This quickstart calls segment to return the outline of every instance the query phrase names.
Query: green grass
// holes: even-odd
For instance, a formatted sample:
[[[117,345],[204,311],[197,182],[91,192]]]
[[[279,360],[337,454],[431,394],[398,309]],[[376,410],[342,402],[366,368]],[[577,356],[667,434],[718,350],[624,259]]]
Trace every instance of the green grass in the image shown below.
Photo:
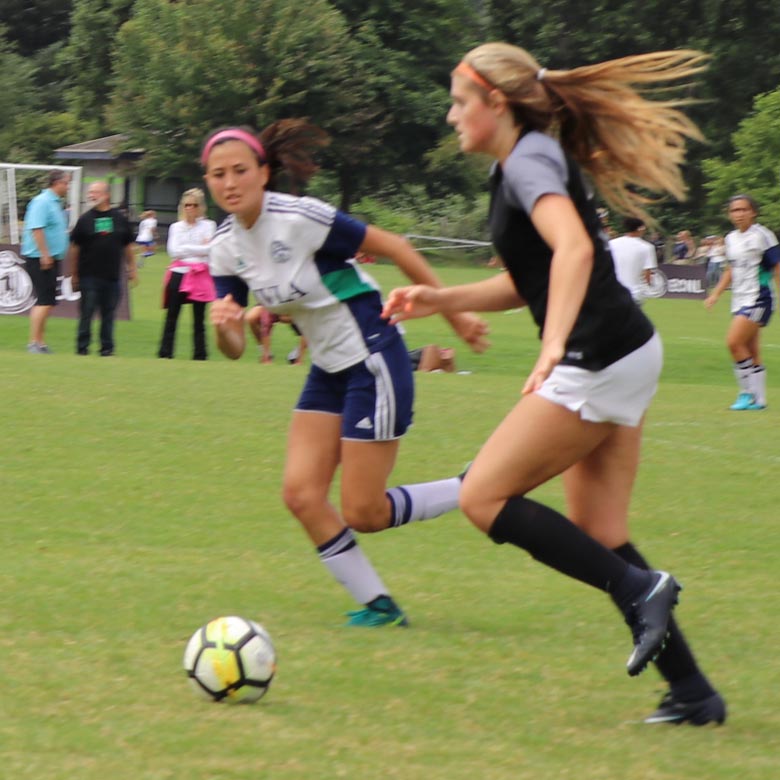
[[[775,322],[762,334],[770,380],[770,408],[764,413],[736,414],[726,411],[736,392],[723,339],[728,320],[726,301],[709,314],[695,301],[651,301],[647,308],[665,339],[666,362],[662,385],[651,411],[632,513],[633,537],[651,560],[671,569],[686,584],[678,614],[703,666],[729,701],[730,721],[721,729],[646,727],[639,723],[663,690],[654,670],[634,680],[623,672],[631,638],[606,597],[543,568],[518,551],[486,543],[459,514],[360,540],[413,622],[410,630],[351,631],[340,626],[350,599],[325,571],[278,497],[285,431],[305,371],[279,360],[296,341],[289,328],[275,328],[275,364],[259,366],[254,350],[234,364],[215,354],[205,364],[189,361],[190,315],[184,312],[176,361],[154,359],[162,322],[158,299],[164,261],[160,255],[144,268],[133,296],[134,319],[117,325],[117,358],[74,356],[75,321],[50,319],[51,357],[26,355],[27,319],[0,317],[0,389],[5,413],[0,446],[2,561],[0,568],[0,776],[18,780],[209,780],[365,778],[444,779],[708,780],[777,778],[780,737],[778,638],[777,430],[780,405],[780,340]],[[393,479],[399,483],[456,473],[514,402],[538,347],[527,313],[491,315],[493,350],[479,357],[458,348],[458,365],[471,375],[419,375],[416,424],[404,443]],[[180,666],[185,643],[194,629],[213,616],[232,613],[258,619],[271,631],[280,654],[278,675],[267,697],[255,706],[233,708],[202,702],[192,694]],[[455,344],[443,323],[433,319],[408,325],[408,343]],[[441,269],[448,282],[482,277],[487,270]],[[544,501],[562,506],[561,486],[556,481],[537,492]],[[400,279],[391,267],[372,268],[386,290]]]

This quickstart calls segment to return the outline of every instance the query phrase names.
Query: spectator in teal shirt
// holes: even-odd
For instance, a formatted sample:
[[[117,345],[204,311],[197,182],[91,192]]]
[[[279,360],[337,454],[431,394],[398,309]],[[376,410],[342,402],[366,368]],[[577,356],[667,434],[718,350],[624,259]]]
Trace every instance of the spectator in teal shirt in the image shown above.
[[[66,171],[54,170],[49,173],[48,187],[30,201],[25,214],[21,253],[36,293],[36,302],[30,313],[30,338],[27,351],[34,354],[50,354],[50,350],[45,341],[45,325],[52,308],[56,303],[56,281],[69,243],[66,217],[63,208],[63,199],[69,190],[70,176]]]

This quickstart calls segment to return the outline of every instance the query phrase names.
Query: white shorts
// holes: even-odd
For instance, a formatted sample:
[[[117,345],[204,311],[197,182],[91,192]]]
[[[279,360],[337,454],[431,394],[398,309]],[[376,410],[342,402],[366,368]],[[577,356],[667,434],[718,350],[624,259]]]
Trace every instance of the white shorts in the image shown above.
[[[556,367],[537,393],[548,400],[578,413],[583,420],[594,422],[608,422],[634,427],[639,425],[657,389],[663,358],[663,347],[657,332],[649,341],[635,351],[600,371],[590,371],[575,366],[561,365]]]

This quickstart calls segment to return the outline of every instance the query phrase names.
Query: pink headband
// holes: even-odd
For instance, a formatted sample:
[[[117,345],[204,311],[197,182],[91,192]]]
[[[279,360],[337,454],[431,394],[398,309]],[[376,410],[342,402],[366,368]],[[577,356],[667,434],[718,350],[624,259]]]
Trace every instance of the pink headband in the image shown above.
[[[239,128],[230,128],[220,131],[211,136],[204,146],[201,157],[201,164],[206,167],[209,155],[214,146],[218,143],[229,140],[238,140],[247,144],[258,156],[262,162],[266,162],[266,156],[264,148],[258,139],[251,133]]]

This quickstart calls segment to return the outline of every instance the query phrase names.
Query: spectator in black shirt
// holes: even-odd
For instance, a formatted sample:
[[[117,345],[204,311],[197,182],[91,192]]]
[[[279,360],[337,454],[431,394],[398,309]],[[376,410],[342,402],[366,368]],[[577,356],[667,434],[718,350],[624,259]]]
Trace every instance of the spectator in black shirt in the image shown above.
[[[128,281],[133,281],[136,277],[135,257],[132,251],[132,232],[129,222],[119,209],[111,208],[109,187],[105,181],[96,181],[89,185],[87,197],[92,207],[79,218],[71,233],[70,262],[73,289],[81,291],[79,320],[76,349],[78,354],[87,355],[90,349],[92,319],[98,310],[101,318],[100,336],[100,356],[110,356],[114,354],[114,320],[121,289],[122,262],[126,265]]]

